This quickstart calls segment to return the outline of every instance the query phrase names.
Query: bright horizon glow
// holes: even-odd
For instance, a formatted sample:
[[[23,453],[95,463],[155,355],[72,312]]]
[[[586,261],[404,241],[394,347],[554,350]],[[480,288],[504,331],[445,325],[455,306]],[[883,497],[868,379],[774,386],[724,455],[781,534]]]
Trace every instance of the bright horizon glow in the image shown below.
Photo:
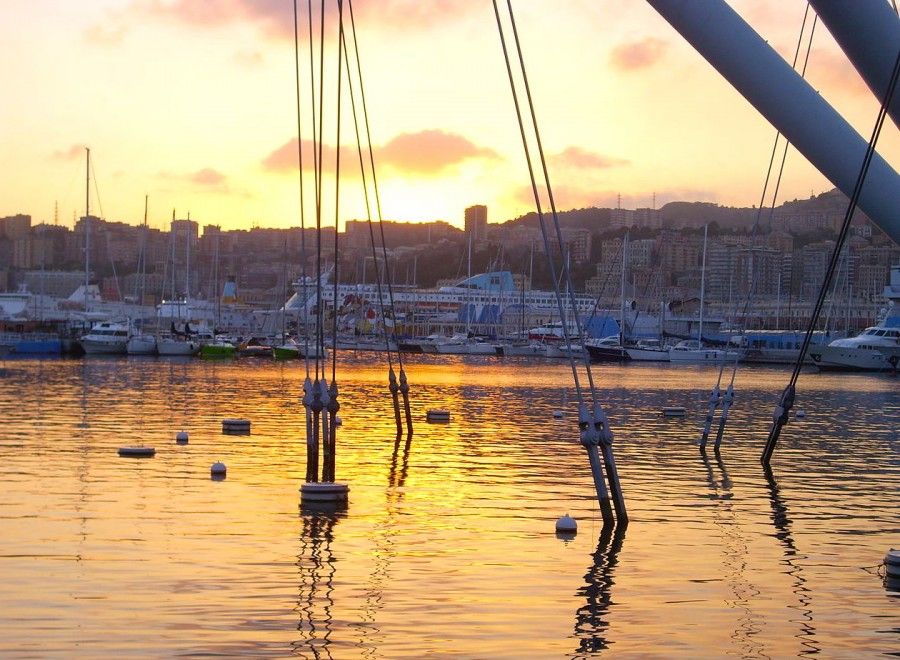
[[[290,146],[296,132],[291,3],[248,0],[98,0],[87,5],[56,0],[6,0],[0,8],[0,47],[7,65],[0,74],[8,101],[0,109],[4,131],[0,139],[7,167],[0,184],[0,215],[31,213],[34,222],[51,222],[58,201],[60,225],[84,214],[84,145],[90,145],[99,191],[91,212],[137,225],[142,219],[144,194],[150,195],[150,226],[167,228],[171,213],[227,228],[299,226],[298,177]],[[646,207],[680,199],[748,207],[757,204],[775,131],[646,3],[606,6],[583,0],[565,6],[537,0],[516,5],[516,14],[558,207],[615,206],[618,193],[625,208]],[[487,204],[490,222],[504,221],[534,209],[491,4],[451,0],[439,4],[397,0],[382,6],[359,2],[355,8],[384,219],[412,221],[445,220],[460,227],[466,206]],[[879,105],[823,27],[818,25],[807,79],[867,139]],[[786,58],[792,57],[804,9],[771,0],[734,0],[733,7]],[[343,107],[340,221],[366,218],[347,93]],[[788,157],[780,200],[808,197],[834,187],[793,150]],[[890,122],[878,150],[890,164],[900,162],[900,135]],[[335,224],[333,175],[325,175],[322,225]],[[324,141],[333,164],[335,133],[334,111],[326,112]],[[305,226],[314,226],[311,170],[307,170]],[[334,52],[326,70],[326,106],[334,101]],[[311,137],[308,96],[303,97],[304,139]],[[304,46],[300,63],[309,66]]]

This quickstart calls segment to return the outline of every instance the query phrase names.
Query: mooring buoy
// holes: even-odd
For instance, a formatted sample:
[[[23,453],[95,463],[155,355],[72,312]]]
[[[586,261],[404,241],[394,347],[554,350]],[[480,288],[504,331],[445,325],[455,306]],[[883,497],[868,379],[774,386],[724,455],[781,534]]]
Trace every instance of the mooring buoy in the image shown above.
[[[795,417],[798,419],[802,419],[806,417],[806,413],[803,409],[798,409],[795,413]]]
[[[429,409],[426,414],[426,421],[431,422],[450,422],[450,412],[445,409]]]
[[[323,504],[344,502],[348,499],[349,487],[347,484],[330,482],[306,482],[301,485],[300,491],[301,493],[301,503],[323,503]]]
[[[562,410],[554,410],[552,414],[554,418],[559,419],[563,418],[564,414]]]
[[[251,424],[250,420],[241,418],[222,419],[222,432],[226,434],[250,434]]]
[[[562,534],[573,535],[577,533],[577,522],[567,513],[562,517],[561,517],[556,521],[555,528],[557,534]]]
[[[900,550],[891,548],[884,557],[884,562],[886,577],[891,580],[900,580]]]
[[[155,454],[155,447],[136,446],[134,447],[121,447],[117,450],[120,457],[145,458],[153,457]]]
[[[176,443],[181,444],[187,444],[189,440],[189,434],[185,431],[179,431],[176,435],[175,439]]]
[[[226,465],[222,462],[218,462],[213,463],[210,469],[211,477],[214,479],[224,479],[226,475],[227,471]]]
[[[686,417],[686,410],[684,407],[676,406],[671,406],[662,408],[662,415],[665,417]]]

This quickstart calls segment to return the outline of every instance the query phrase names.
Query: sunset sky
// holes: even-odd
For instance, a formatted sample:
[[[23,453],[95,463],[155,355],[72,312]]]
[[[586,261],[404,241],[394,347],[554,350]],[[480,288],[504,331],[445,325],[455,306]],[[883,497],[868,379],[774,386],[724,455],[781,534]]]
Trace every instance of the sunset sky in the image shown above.
[[[201,222],[233,228],[299,225],[292,11],[292,0],[3,0],[0,4],[0,86],[0,144],[4,165],[0,185],[0,215],[31,213],[34,222],[52,222],[56,201],[61,225],[84,213],[84,145],[91,146],[102,213],[107,219],[140,222],[145,192],[150,196],[150,225],[164,227],[174,209]],[[514,5],[557,200],[561,209],[598,205],[638,207],[680,199],[749,206],[757,204],[775,132],[646,2],[521,0]],[[528,178],[490,0],[356,0],[354,7],[385,219],[444,220],[461,226],[464,207],[484,203],[494,223],[533,210]],[[807,78],[867,140],[878,104],[821,25],[817,27]],[[806,3],[777,0],[734,0],[731,5],[790,61]],[[344,96],[340,222],[365,216],[349,102]],[[326,167],[333,170],[335,131],[335,8],[328,13],[325,117]],[[794,151],[788,159],[782,198],[806,197],[833,187]],[[878,150],[896,169],[900,161],[900,136],[888,121]],[[303,59],[304,139],[311,136],[307,59]],[[325,180],[324,224],[334,223],[333,176]]]

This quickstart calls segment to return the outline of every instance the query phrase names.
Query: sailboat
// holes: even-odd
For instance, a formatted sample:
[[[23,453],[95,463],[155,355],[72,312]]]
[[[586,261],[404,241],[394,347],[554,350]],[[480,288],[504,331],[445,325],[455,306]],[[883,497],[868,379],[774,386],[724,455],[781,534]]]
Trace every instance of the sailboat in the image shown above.
[[[670,362],[693,363],[716,363],[726,360],[734,360],[739,358],[740,353],[736,351],[705,347],[703,343],[703,321],[705,297],[705,286],[706,264],[708,232],[708,225],[704,225],[703,253],[702,257],[698,339],[689,339],[681,341],[669,350],[669,358]]]
[[[132,335],[128,340],[126,346],[126,352],[130,355],[155,355],[157,352],[157,339],[155,335],[147,332],[143,332]],[[148,198],[145,194],[145,200],[144,217],[142,229],[141,246],[139,257],[140,265],[140,285],[139,304],[143,304],[146,263],[147,241],[147,222]]]
[[[170,333],[157,338],[157,350],[160,356],[188,356],[195,355],[201,350],[201,340],[191,331],[189,322],[185,322],[183,332],[177,329],[173,319]],[[190,270],[190,230],[186,234],[186,273],[185,280],[186,296],[184,302],[185,314],[189,314]],[[175,232],[172,228],[172,286],[173,302],[175,299],[175,252],[176,248],[175,241]],[[178,305],[179,320],[181,317],[181,305],[179,300]],[[175,213],[173,209],[173,224],[175,219]]]
[[[626,270],[626,259],[629,238],[627,233],[623,238],[620,283],[620,330],[618,335],[612,335],[598,339],[590,339],[585,342],[585,347],[592,362],[623,361],[628,360],[629,356],[624,347],[626,339],[626,315],[625,292]]]
[[[79,343],[86,354],[125,354],[128,341],[132,333],[130,323],[111,321],[106,321],[93,325],[89,332],[79,338]],[[85,313],[89,313],[90,268],[90,149],[86,147],[86,201],[85,224],[85,276],[84,295]]]

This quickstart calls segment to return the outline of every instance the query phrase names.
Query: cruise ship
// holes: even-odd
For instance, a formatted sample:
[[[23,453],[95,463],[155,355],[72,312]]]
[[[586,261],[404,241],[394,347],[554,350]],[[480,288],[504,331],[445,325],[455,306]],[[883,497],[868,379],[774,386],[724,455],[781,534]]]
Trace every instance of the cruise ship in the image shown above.
[[[469,326],[486,334],[525,332],[531,325],[560,322],[555,293],[551,291],[517,289],[511,271],[494,271],[465,278],[450,286],[428,289],[405,286],[393,286],[393,297],[398,325],[403,324],[405,334],[421,328],[421,335],[431,334],[424,328]],[[380,303],[378,288],[375,284],[338,284],[337,291],[339,312],[343,315],[355,314],[362,318],[373,320],[379,317],[381,309],[391,307],[387,288],[382,285]],[[606,336],[609,332],[609,318],[621,322],[619,309],[598,309],[596,298],[579,293],[574,295],[575,303],[586,333],[590,336]],[[282,312],[301,320],[315,318],[317,284],[314,277],[294,283],[295,292],[283,307]],[[654,316],[628,309],[625,314],[630,336],[650,337],[659,335],[659,319]],[[326,307],[334,307],[334,285],[329,283],[330,272],[323,274],[321,286],[322,298]],[[563,309],[572,309],[568,295]]]

